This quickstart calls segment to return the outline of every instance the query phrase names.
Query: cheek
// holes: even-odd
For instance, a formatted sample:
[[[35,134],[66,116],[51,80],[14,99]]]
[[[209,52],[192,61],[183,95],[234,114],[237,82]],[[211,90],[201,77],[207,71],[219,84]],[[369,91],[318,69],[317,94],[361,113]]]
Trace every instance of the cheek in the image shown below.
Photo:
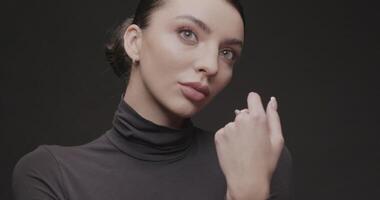
[[[232,70],[230,69],[225,69],[218,72],[219,73],[215,78],[211,84],[213,85],[213,90],[214,96],[216,95],[226,87],[230,82],[232,78]]]
[[[182,55],[184,52],[181,47],[175,39],[177,39],[173,35],[167,34],[163,34],[159,37],[150,38],[145,42],[144,49],[142,53],[142,57],[141,60],[144,61],[142,64],[145,68],[152,69],[149,71],[154,71],[154,75],[159,76],[161,75],[170,76],[176,73],[185,61],[186,56]]]

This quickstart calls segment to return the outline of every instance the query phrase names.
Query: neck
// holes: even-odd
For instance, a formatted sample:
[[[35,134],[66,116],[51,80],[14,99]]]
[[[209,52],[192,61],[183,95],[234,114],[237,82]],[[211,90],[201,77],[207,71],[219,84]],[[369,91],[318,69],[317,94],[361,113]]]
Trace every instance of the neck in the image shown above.
[[[131,74],[131,78],[126,89],[124,97],[124,101],[128,103],[136,112],[146,119],[156,124],[174,129],[179,129],[183,126],[184,119],[178,116],[171,112],[163,105],[159,103],[157,99],[153,97],[151,93],[146,89],[144,84],[137,80],[133,80],[132,77],[136,77]]]

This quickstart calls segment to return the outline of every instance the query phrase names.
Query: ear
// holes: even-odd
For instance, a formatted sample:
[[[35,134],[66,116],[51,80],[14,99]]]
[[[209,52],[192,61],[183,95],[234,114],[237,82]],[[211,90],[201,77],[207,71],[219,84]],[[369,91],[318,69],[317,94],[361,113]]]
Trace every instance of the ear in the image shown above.
[[[128,27],[123,36],[124,44],[124,48],[129,57],[133,60],[138,61],[140,58],[141,43],[142,37],[142,30],[137,25],[133,24]]]

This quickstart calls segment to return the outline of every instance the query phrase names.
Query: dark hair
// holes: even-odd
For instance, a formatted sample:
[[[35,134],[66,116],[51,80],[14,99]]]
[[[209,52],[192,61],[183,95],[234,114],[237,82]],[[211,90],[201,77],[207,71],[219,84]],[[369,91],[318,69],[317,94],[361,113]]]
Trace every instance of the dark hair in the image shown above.
[[[153,11],[157,9],[163,5],[165,1],[163,0],[140,0],[137,7],[134,15],[128,18],[121,23],[111,34],[109,39],[105,45],[105,51],[106,59],[113,69],[114,73],[119,77],[125,80],[126,83],[128,83],[131,65],[132,65],[132,61],[127,54],[124,49],[124,45],[123,36],[127,28],[132,24],[136,24],[142,29],[146,28],[149,24],[151,15]],[[245,18],[243,8],[239,0],[225,0],[238,10],[245,26]]]

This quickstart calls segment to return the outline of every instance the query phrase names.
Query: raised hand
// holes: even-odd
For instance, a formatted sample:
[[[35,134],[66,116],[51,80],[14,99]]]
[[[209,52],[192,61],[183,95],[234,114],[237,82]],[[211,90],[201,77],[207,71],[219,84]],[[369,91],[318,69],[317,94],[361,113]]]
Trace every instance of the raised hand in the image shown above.
[[[279,116],[277,110],[277,102],[273,96],[265,111],[262,104],[260,96],[256,93],[250,92],[247,98],[248,109],[238,113],[233,122],[230,122],[216,132],[215,137],[216,150],[221,168],[227,180],[227,198],[240,200],[241,199],[265,199],[269,193],[269,184],[274,171],[284,143]]]

